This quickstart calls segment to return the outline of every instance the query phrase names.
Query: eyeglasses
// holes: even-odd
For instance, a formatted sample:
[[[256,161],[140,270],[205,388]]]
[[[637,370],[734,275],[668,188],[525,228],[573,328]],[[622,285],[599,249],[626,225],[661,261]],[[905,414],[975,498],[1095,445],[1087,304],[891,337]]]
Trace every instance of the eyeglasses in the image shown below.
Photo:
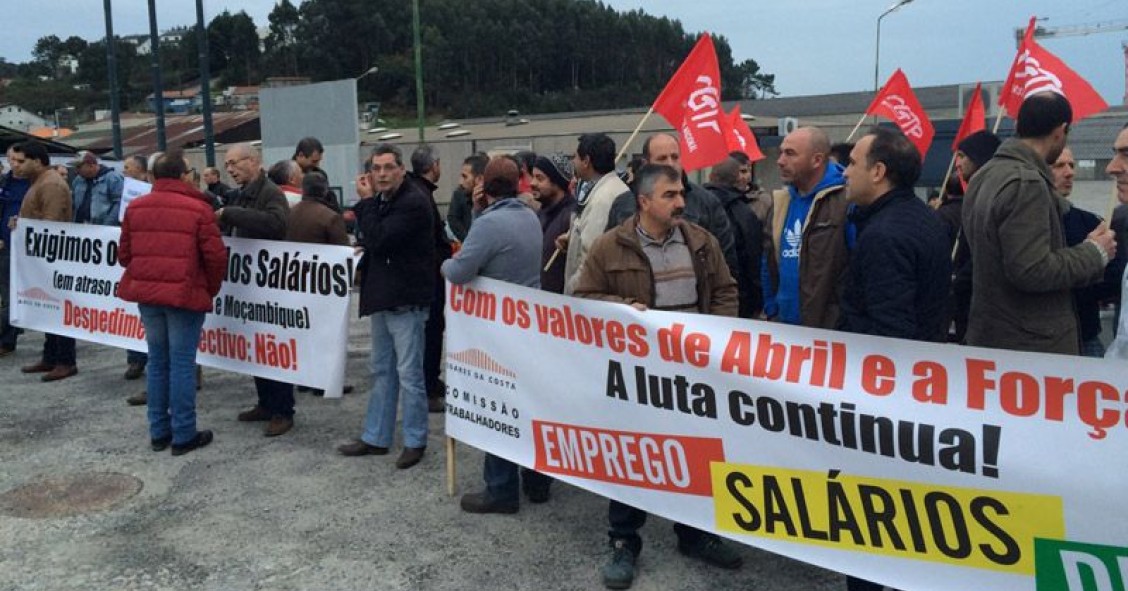
[[[225,161],[225,167],[233,167],[238,164],[238,163],[251,158],[251,156],[244,156],[233,160],[229,160]]]

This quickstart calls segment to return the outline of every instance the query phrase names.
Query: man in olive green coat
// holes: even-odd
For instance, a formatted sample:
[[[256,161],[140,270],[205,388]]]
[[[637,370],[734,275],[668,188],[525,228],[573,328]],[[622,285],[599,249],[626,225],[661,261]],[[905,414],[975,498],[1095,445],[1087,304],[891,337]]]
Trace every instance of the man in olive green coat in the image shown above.
[[[1079,330],[1071,290],[1100,280],[1106,263],[1116,254],[1113,234],[1103,222],[1085,241],[1073,247],[1066,247],[1061,220],[1063,202],[1054,195],[1053,177],[1048,164],[1055,162],[1065,146],[1073,112],[1065,96],[1047,91],[1028,97],[1020,108],[1016,124],[1017,137],[1003,142],[992,159],[972,178],[963,207],[963,227],[970,245],[973,271],[972,299],[967,336],[968,345],[1007,349],[1077,355],[1080,350]]]

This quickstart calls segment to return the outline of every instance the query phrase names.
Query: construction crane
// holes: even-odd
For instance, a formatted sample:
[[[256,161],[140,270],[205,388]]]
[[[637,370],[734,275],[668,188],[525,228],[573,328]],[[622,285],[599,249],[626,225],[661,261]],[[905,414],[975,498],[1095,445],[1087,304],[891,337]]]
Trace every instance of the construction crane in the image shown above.
[[[1128,30],[1128,20],[1119,20],[1115,21],[1105,21],[1088,24],[1054,27],[1035,26],[1033,35],[1034,39],[1069,37]],[[1122,46],[1124,51],[1125,69],[1125,92],[1123,102],[1128,106],[1128,41],[1123,41]],[[1015,28],[1016,44],[1020,46],[1025,33],[1025,28]]]

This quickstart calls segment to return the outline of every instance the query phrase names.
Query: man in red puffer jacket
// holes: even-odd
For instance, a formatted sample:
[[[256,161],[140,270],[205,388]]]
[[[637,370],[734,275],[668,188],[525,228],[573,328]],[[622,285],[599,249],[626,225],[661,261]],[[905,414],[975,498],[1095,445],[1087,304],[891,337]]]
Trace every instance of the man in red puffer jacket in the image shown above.
[[[213,437],[210,430],[197,431],[195,406],[196,390],[195,358],[204,318],[220,288],[227,262],[227,254],[208,198],[190,183],[192,172],[180,149],[165,152],[155,163],[153,192],[132,202],[126,211],[119,246],[119,260],[126,269],[117,292],[121,298],[138,303],[149,349],[149,368],[147,374],[148,410],[152,451],[161,451],[172,445],[172,455],[180,455],[209,444]]]

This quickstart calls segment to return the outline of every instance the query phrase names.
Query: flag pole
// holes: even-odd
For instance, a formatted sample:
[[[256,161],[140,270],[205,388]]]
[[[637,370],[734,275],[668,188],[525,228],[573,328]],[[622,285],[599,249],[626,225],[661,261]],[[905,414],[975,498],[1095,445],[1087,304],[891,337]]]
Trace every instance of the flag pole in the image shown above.
[[[615,159],[616,164],[625,155],[628,148],[637,136],[645,123],[654,111],[653,103],[621,148]]]
[[[854,136],[869,116],[869,114],[867,113],[862,115],[858,122],[849,135],[844,142],[850,142]]]
[[[1115,183],[1113,183],[1110,202],[1108,209],[1108,214],[1106,219],[1110,225],[1116,209],[1119,205],[1119,195],[1117,187]]]
[[[941,187],[941,203],[947,195],[947,189],[951,175],[953,171],[956,158],[956,154],[953,154]]]
[[[456,453],[455,439],[448,436],[446,439],[446,465],[447,487],[448,496],[455,496],[456,466]]]
[[[997,135],[999,127],[1000,127],[1002,119],[1005,113],[1005,108],[1000,107],[994,124],[993,126],[992,133]]]

